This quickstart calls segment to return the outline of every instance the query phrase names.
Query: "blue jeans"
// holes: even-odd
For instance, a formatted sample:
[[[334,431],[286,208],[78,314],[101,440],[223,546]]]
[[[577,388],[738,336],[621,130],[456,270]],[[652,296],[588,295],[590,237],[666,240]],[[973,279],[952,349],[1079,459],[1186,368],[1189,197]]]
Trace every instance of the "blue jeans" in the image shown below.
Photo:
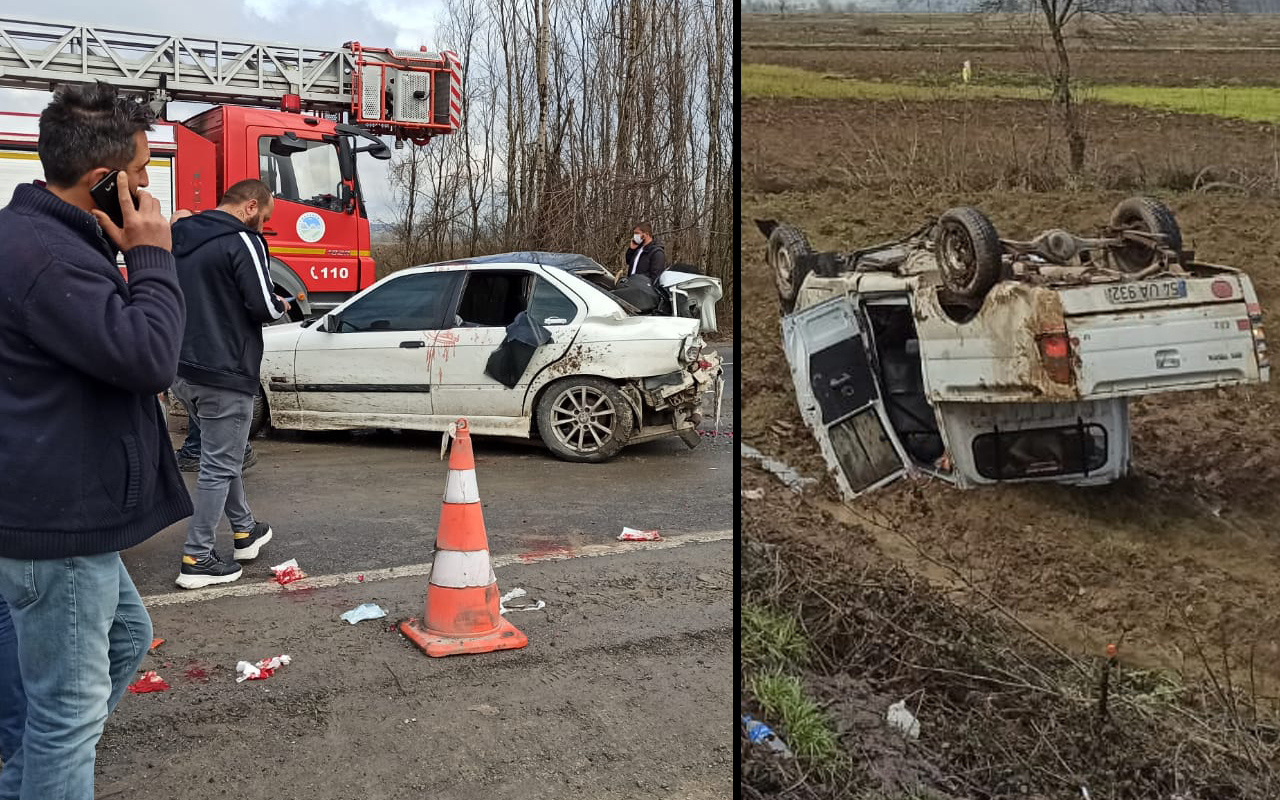
[[[118,703],[147,652],[152,636],[151,622],[140,597],[117,552],[98,555],[42,560],[0,559],[0,596],[9,606],[17,641],[17,652],[27,704],[25,731],[20,746],[0,771],[0,800],[90,800],[93,796],[96,747],[108,715]]]
[[[21,743],[25,724],[26,701],[19,668],[16,635],[7,603],[0,597],[0,762],[9,762]]]

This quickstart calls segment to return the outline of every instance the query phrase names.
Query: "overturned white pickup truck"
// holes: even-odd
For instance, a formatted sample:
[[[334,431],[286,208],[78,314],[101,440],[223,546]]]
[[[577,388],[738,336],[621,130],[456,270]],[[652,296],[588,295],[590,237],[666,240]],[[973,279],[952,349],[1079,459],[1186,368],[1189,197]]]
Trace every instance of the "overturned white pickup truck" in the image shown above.
[[[1270,374],[1260,306],[1248,275],[1230,267],[1203,263],[1182,248],[1182,236],[1170,209],[1149,197],[1120,202],[1100,238],[1085,238],[1053,229],[1028,242],[1001,239],[983,213],[969,206],[950,210],[903,239],[856,251],[815,253],[799,229],[770,221],[759,221],[783,306],[783,337],[800,407],[842,492],[851,498],[911,472],[931,474],[963,486],[1011,481],[1051,481],[1081,485],[1111,482],[1128,472],[1130,459],[1129,398],[1143,394],[1265,382]]]

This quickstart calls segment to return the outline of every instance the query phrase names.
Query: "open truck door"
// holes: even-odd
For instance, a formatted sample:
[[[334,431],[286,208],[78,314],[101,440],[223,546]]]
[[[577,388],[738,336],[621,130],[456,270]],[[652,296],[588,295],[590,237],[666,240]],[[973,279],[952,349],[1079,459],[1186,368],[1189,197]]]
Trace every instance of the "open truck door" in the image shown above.
[[[783,318],[783,341],[802,415],[812,430],[844,496],[851,498],[894,481],[906,472],[906,457],[887,424],[879,386],[866,348],[866,331],[857,310],[846,296],[829,299]]]

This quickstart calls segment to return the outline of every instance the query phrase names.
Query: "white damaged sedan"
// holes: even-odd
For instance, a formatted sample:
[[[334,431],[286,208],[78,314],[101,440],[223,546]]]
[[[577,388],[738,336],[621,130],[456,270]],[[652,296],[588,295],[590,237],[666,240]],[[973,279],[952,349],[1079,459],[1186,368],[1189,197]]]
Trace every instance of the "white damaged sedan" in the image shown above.
[[[389,428],[443,431],[460,417],[466,417],[473,434],[540,438],[555,455],[569,461],[605,462],[627,445],[677,435],[690,447],[696,447],[707,394],[718,419],[723,386],[721,359],[701,338],[698,319],[634,315],[608,293],[564,269],[532,263],[474,263],[463,260],[407,269],[382,279],[320,318],[265,328],[261,394],[255,404],[254,427],[306,430]]]

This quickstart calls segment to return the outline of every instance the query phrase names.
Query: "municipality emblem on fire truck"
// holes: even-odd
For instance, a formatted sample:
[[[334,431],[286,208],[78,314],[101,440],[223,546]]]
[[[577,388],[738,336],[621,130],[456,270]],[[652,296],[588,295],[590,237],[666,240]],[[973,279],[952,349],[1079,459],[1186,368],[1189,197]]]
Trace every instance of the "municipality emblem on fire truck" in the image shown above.
[[[325,233],[325,225],[323,219],[316,212],[306,212],[299,217],[296,224],[296,232],[301,240],[307,242],[316,242],[322,239]]]

